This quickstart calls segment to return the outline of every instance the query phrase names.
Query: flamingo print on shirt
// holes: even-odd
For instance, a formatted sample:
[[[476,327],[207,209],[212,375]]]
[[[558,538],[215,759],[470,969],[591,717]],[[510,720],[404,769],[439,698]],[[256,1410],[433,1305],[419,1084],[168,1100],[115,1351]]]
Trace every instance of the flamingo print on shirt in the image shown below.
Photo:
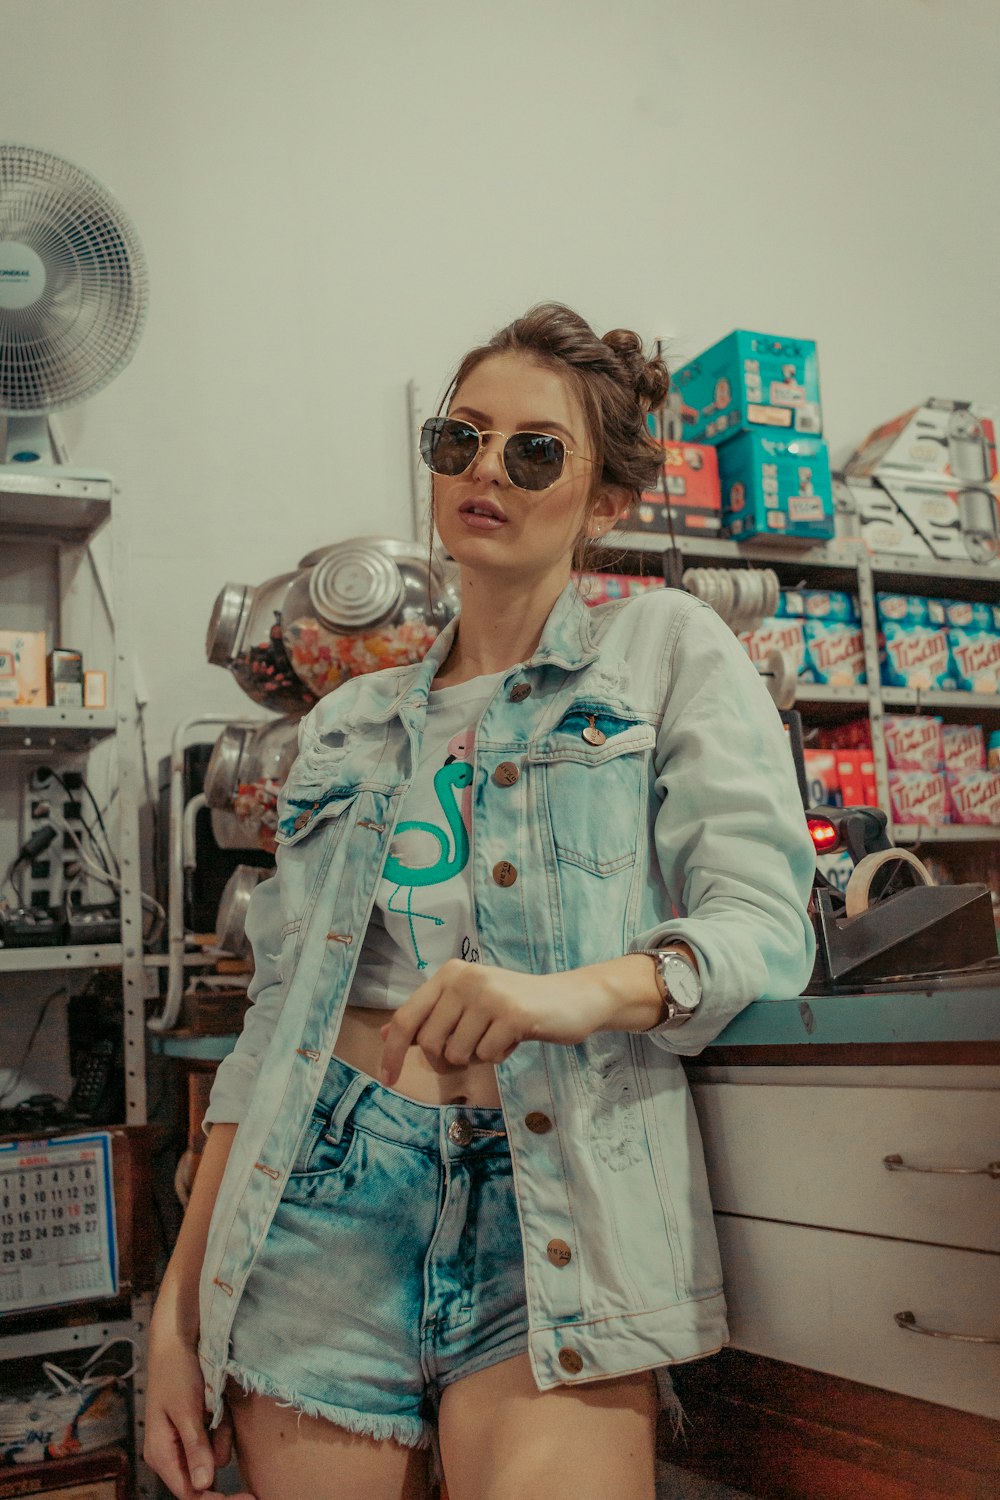
[[[399,823],[383,872],[384,881],[395,886],[385,905],[386,912],[406,917],[417,970],[424,971],[429,964],[420,952],[415,922],[424,921],[439,929],[447,920],[435,912],[413,909],[414,890],[438,886],[462,874],[468,862],[470,849],[469,836],[471,805],[473,730],[469,728],[452,737],[447,746],[447,760],[433,775],[433,793],[446,825],[417,819]]]

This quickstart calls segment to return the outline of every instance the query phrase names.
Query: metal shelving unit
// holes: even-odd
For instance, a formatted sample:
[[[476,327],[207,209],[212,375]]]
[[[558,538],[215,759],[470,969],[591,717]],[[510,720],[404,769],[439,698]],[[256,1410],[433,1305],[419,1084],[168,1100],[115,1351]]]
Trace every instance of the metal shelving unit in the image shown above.
[[[846,718],[866,707],[871,723],[879,805],[890,807],[887,761],[883,728],[886,712],[930,712],[1000,728],[1000,695],[900,689],[881,685],[875,592],[926,593],[930,596],[996,601],[1000,594],[1000,566],[871,553],[861,541],[836,540],[823,544],[751,539],[740,541],[683,535],[614,532],[606,552],[595,559],[623,554],[658,559],[664,576],[670,576],[670,552],[679,553],[682,567],[754,565],[773,568],[784,587],[807,581],[820,588],[847,588],[858,595],[863,632],[867,685],[841,688],[803,682],[798,685],[796,704],[808,718],[812,710],[827,723],[842,712]],[[972,846],[1000,841],[1000,829],[987,826],[893,824],[890,819],[888,833],[897,844],[933,843]]]
[[[86,945],[0,949],[0,999],[40,974],[116,970],[121,973],[125,1120],[97,1130],[116,1130],[146,1124],[146,1043],[139,835],[140,755],[132,685],[127,613],[128,571],[124,541],[112,518],[117,492],[109,475],[81,476],[80,472],[23,473],[0,469],[0,544],[16,562],[19,551],[31,569],[46,573],[51,636],[47,644],[70,642],[87,654],[98,647],[100,576],[89,549],[100,531],[110,527],[111,555],[110,579],[114,613],[99,638],[106,657],[92,664],[106,668],[111,706],[103,710],[48,708],[0,710],[0,820],[15,803],[1,797],[20,785],[35,763],[63,767],[66,758],[82,759],[100,745],[113,759],[117,832],[115,851],[120,869],[120,942]],[[24,1332],[25,1312],[0,1315],[0,1362],[31,1356],[45,1357],[127,1333],[137,1348],[137,1368],[132,1380],[133,1443],[139,1494],[150,1499],[159,1493],[155,1478],[141,1463],[147,1340],[151,1296],[123,1282],[113,1304],[65,1303],[65,1322],[51,1326],[62,1314],[62,1305],[39,1316],[40,1329]]]

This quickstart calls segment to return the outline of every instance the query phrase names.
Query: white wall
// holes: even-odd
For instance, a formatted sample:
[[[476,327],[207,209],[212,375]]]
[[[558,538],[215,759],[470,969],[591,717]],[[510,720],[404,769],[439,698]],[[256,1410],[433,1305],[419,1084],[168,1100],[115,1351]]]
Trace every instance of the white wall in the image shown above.
[[[74,159],[119,195],[147,247],[152,289],[150,318],[132,366],[64,423],[75,460],[112,469],[121,485],[130,541],[137,650],[149,693],[150,755],[162,754],[176,720],[198,712],[252,709],[227,674],[204,663],[203,638],[214,595],[226,579],[255,582],[289,567],[311,547],[365,530],[410,534],[404,384],[415,376],[430,403],[465,348],[537,300],[556,297],[578,307],[599,329],[624,324],[671,337],[678,363],[737,325],[817,338],[827,427],[835,459],[874,425],[928,395],[1000,399],[1000,209],[998,201],[1000,6],[992,0],[448,0],[2,0],[4,67],[0,137]]]

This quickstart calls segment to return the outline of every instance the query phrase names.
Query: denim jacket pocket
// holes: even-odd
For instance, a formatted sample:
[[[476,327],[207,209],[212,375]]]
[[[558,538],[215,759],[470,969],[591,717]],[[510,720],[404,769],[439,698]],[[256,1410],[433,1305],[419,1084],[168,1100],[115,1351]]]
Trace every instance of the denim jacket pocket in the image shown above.
[[[300,844],[319,828],[336,820],[355,803],[358,793],[357,787],[322,787],[303,784],[285,784],[279,799],[279,819],[275,837],[276,844],[281,847],[290,847]]]
[[[534,746],[528,757],[542,767],[546,804],[556,858],[598,877],[609,877],[633,866],[637,851],[638,829],[644,825],[650,757],[655,743],[655,729],[646,721],[625,717],[620,711],[598,704],[575,704],[552,731]]]

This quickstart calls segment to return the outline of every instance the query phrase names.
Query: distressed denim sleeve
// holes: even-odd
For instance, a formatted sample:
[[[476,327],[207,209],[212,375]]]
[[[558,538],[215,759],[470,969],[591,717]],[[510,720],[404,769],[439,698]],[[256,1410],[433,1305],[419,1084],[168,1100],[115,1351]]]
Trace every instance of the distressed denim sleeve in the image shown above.
[[[257,885],[251,896],[246,919],[246,932],[253,949],[255,968],[247,993],[252,1003],[245,1017],[242,1031],[233,1050],[219,1063],[204,1121],[205,1128],[216,1122],[238,1123],[243,1117],[261,1060],[271,1038],[282,999],[282,978],[280,962],[282,916],[278,878],[273,876]]]
[[[678,1054],[697,1055],[751,1000],[797,996],[810,975],[816,942],[806,908],[815,868],[815,853],[805,820],[794,765],[778,714],[760,676],[736,638],[710,607],[699,604],[692,606],[675,639],[666,688],[666,700],[655,752],[656,791],[660,800],[654,831],[657,858],[675,915],[639,935],[632,948],[659,947],[672,939],[684,939],[698,955],[704,997],[697,1012],[680,1028],[646,1033],[652,1042]]]

